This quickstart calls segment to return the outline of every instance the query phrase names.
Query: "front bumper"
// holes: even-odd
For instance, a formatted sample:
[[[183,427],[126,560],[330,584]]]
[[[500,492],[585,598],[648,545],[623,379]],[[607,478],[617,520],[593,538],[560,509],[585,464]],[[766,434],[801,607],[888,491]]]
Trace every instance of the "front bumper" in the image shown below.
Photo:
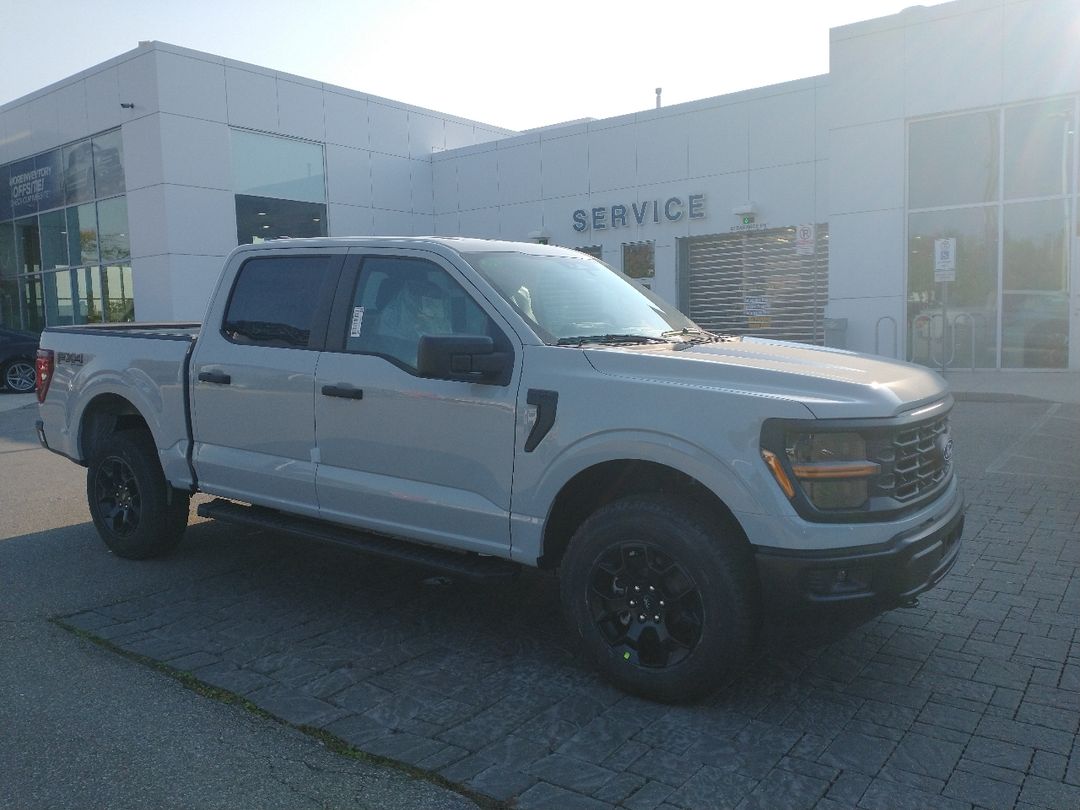
[[[956,497],[946,511],[916,527],[902,531],[886,542],[877,545],[824,550],[802,551],[758,547],[755,551],[764,605],[770,610],[795,608],[810,605],[845,605],[886,609],[909,603],[919,594],[935,586],[955,564],[959,552],[964,523],[963,497]]]

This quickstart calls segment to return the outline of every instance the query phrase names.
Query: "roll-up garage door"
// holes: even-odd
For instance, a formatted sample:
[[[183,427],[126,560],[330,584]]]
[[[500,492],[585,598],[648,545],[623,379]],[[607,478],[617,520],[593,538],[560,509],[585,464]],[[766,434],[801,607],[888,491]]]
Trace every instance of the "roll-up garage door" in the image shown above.
[[[789,227],[689,238],[683,254],[687,310],[690,317],[705,329],[727,334],[746,334],[822,345],[824,341],[824,309],[827,301],[828,235],[826,224],[816,224],[812,240],[797,240],[797,228]]]

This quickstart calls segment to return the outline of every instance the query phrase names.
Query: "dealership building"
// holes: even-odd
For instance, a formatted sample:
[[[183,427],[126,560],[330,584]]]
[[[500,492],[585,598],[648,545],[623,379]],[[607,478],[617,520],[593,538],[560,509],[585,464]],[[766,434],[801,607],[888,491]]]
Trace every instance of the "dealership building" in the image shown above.
[[[1080,154],[1077,135],[1080,76],[1080,5],[1073,0],[959,0],[832,29],[829,74],[608,119],[577,121],[521,133],[159,42],[141,42],[136,49],[0,107],[0,324],[37,331],[48,325],[106,321],[200,319],[225,255],[238,244],[283,236],[354,235],[459,235],[546,242],[584,250],[653,288],[708,329],[840,346],[959,369],[1080,368]]]

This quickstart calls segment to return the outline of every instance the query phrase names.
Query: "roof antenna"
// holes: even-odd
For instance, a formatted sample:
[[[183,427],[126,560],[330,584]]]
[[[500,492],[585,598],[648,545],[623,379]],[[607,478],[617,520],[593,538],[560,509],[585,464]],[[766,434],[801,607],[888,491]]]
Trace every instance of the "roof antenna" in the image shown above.
[[[656,108],[660,110],[661,104],[661,100],[662,88],[658,86],[655,90],[656,98]]]

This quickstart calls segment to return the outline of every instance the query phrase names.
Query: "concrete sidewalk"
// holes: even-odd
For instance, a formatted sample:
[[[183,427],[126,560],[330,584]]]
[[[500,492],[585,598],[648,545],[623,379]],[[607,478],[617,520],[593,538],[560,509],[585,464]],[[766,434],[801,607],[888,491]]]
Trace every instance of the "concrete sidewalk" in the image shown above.
[[[1028,371],[1022,370],[1000,371],[984,371],[948,370],[944,376],[958,400],[977,401],[1008,401],[1041,400],[1064,403],[1080,404],[1080,371]]]

